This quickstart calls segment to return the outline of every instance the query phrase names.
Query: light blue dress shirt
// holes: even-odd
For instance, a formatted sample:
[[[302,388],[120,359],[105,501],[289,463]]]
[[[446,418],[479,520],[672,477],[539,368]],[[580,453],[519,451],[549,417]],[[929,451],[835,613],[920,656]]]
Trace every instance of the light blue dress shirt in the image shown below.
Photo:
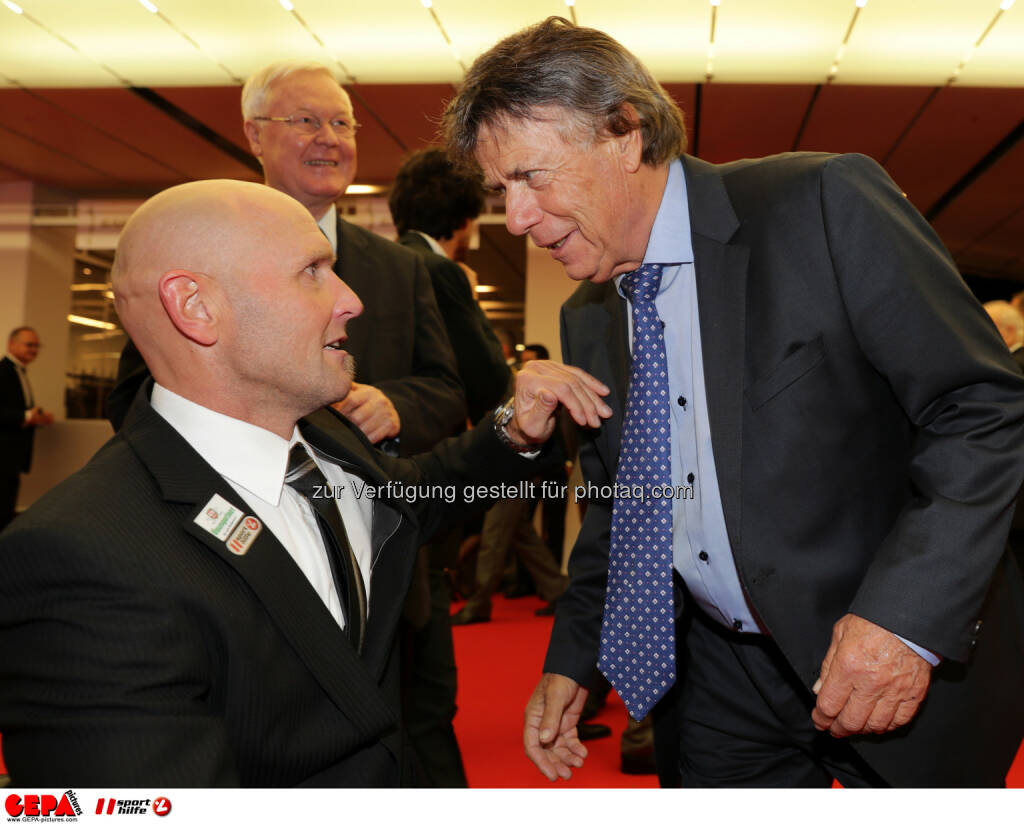
[[[663,265],[661,288],[654,302],[664,327],[671,405],[671,468],[674,491],[673,510],[673,563],[693,597],[710,617],[733,630],[756,633],[761,631],[743,592],[728,539],[712,448],[710,425],[708,416],[694,264],[685,180],[680,160],[671,163],[665,192],[650,235],[644,262]],[[631,316],[629,340],[632,347]],[[620,288],[621,275],[615,282]]]
[[[727,532],[712,448],[707,402],[694,261],[685,177],[680,160],[671,162],[663,198],[653,225],[643,263],[663,265],[662,283],[655,304],[664,329],[671,403],[672,481],[676,491],[673,504],[673,563],[694,599],[705,613],[727,628],[746,633],[763,633],[748,602],[737,572]],[[940,658],[904,638],[900,639],[934,666]],[[632,343],[632,313],[627,311],[630,347]],[[621,297],[628,302],[620,287],[622,274],[614,281]]]

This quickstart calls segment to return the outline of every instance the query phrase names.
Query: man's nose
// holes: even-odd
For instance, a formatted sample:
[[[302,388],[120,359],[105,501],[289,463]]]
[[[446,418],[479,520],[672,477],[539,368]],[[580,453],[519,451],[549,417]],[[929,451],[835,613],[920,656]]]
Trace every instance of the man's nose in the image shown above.
[[[514,235],[521,235],[526,233],[542,219],[543,213],[537,204],[536,199],[532,192],[524,187],[515,186],[506,189],[506,223],[508,231]]]
[[[329,120],[323,122],[315,134],[315,140],[319,143],[331,146],[339,144],[344,137],[334,128]]]
[[[359,316],[363,311],[364,307],[361,301],[354,291],[339,277],[334,280],[337,284],[334,307],[334,316],[346,320]]]

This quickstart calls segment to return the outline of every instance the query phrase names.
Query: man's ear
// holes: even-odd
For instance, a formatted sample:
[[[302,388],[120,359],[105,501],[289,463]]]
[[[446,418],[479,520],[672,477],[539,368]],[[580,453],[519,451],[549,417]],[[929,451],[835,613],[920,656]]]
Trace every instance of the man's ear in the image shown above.
[[[642,166],[643,142],[643,134],[639,124],[639,118],[635,109],[631,103],[625,102],[620,105],[620,117],[634,126],[624,134],[617,136],[625,167],[628,172],[634,173]]]
[[[243,129],[249,143],[250,149],[255,157],[260,158],[262,153],[262,149],[260,141],[260,132],[259,128],[255,122],[251,120],[244,120]]]
[[[171,270],[163,274],[158,281],[158,288],[161,302],[171,322],[182,335],[203,346],[213,345],[218,340],[217,320],[212,292],[214,287],[212,281],[204,275],[183,270]]]

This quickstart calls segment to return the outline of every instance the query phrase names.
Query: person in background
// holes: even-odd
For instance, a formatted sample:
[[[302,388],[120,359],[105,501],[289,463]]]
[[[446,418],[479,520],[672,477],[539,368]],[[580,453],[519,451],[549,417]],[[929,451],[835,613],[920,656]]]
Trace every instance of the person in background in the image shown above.
[[[508,389],[511,374],[505,362],[501,344],[475,298],[473,286],[462,266],[476,222],[484,204],[484,193],[478,178],[456,172],[442,149],[430,148],[412,154],[403,163],[397,173],[389,195],[389,208],[399,236],[398,243],[419,255],[430,275],[441,316],[454,352],[458,371],[465,390],[470,421],[475,422],[501,402]]]
[[[653,712],[661,782],[689,786],[829,786],[835,776],[846,786],[1001,785],[1024,734],[1024,634],[1022,578],[1005,546],[1012,506],[1024,473],[1024,380],[934,232],[879,166],[864,156],[801,152],[715,165],[685,154],[686,134],[679,109],[638,59],[605,33],[553,17],[504,39],[476,59],[443,119],[452,158],[481,166],[488,189],[505,194],[507,228],[545,249],[580,286],[561,310],[562,360],[591,371],[611,386],[612,419],[582,436],[579,461],[593,491],[570,562],[571,585],[559,602],[542,677],[525,711],[526,753],[549,779],[567,778],[587,755],[575,732],[591,673],[599,666],[638,721]]]
[[[8,337],[7,350],[0,362],[0,531],[15,517],[21,474],[30,471],[35,429],[52,424],[53,415],[36,404],[26,369],[38,356],[40,347],[38,335],[32,327],[23,326],[13,329]]]

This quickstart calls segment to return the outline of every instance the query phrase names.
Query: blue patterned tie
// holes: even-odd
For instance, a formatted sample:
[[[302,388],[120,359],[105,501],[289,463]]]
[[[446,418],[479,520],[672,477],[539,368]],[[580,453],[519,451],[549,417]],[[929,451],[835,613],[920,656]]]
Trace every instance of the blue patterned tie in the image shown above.
[[[633,337],[632,368],[616,478],[617,492],[613,505],[608,583],[601,631],[599,668],[610,681],[635,719],[642,719],[675,681],[675,649],[672,571],[672,495],[651,495],[653,489],[671,489],[669,392],[664,338],[654,301],[660,286],[662,266],[650,263],[624,277],[621,283],[632,304]]]

